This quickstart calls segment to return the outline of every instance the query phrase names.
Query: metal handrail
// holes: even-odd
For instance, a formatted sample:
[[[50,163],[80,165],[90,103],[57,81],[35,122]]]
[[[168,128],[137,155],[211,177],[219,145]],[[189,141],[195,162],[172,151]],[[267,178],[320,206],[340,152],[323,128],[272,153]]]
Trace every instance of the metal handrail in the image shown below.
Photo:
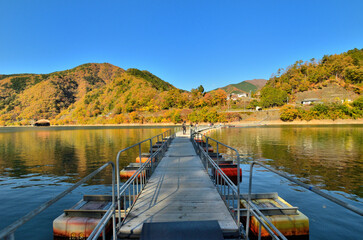
[[[136,146],[139,146],[139,156],[141,159],[141,144],[148,141],[150,142],[150,152],[152,148],[152,140],[155,139],[164,141],[164,137],[168,136],[171,137],[171,129],[160,134],[148,139],[142,141],[120,151],[117,156],[117,163],[116,168],[114,162],[109,162],[105,164],[90,174],[79,181],[75,184],[58,195],[27,214],[13,223],[7,227],[0,231],[0,239],[15,239],[14,234],[17,229],[43,211],[75,189],[92,178],[107,167],[108,165],[112,165],[112,203],[104,215],[99,222],[90,235],[87,239],[97,239],[102,232],[104,233],[104,230],[108,221],[112,218],[113,220],[113,239],[116,239],[116,224],[115,213],[116,209],[115,198],[115,168],[117,169],[116,171],[119,172],[119,158],[122,152],[126,151]],[[145,169],[148,164],[151,164],[152,168],[153,168],[151,159],[155,158],[160,153],[161,149],[165,151],[165,146],[170,143],[170,138],[163,143],[162,147],[155,152],[150,157],[128,181],[123,186],[126,191],[126,187],[127,183],[132,181],[130,179],[134,179]],[[120,189],[119,184],[121,175],[117,174],[117,185],[118,199],[119,219],[121,219],[121,215],[120,194],[119,196]],[[143,179],[144,181],[147,179]]]
[[[217,189],[219,193],[223,196],[224,201],[230,212],[233,217],[234,217],[240,233],[241,233],[240,222],[240,185],[240,159],[238,151],[235,149],[218,141],[207,136],[201,134],[202,131],[212,129],[210,128],[206,128],[200,130],[196,132],[191,129],[191,139],[195,149],[197,153],[205,164],[205,166],[207,173],[210,166],[213,174],[210,175],[214,182],[216,186],[221,185]],[[213,141],[226,147],[232,150],[236,153],[237,159],[237,187],[229,178],[211,158],[208,153],[209,148],[208,143],[209,141]],[[198,138],[199,136],[206,138],[206,150],[200,145],[196,143],[195,138],[196,137]],[[235,217],[235,212],[233,212],[235,199],[237,202],[237,213]],[[230,189],[233,195],[232,199],[229,198]],[[219,155],[219,149],[217,146],[217,159]]]
[[[142,163],[137,171],[120,187],[120,174],[117,175],[117,204],[119,209],[121,209],[121,199],[124,199],[125,217],[121,222],[121,210],[118,215],[120,221],[117,226],[117,230],[122,226],[129,212],[126,205],[127,191],[128,189],[128,198],[131,205],[130,207],[129,205],[130,211],[133,206],[137,198],[145,186],[148,180],[158,164],[158,163],[161,158],[165,153],[167,148],[170,144],[171,140],[175,137],[175,132],[173,135],[171,130],[168,131],[150,138],[146,139],[127,148],[120,150],[117,155],[116,160],[116,171],[119,172],[119,162],[121,154],[126,151],[135,147],[139,147],[139,156],[141,160],[141,144],[149,141],[150,147],[150,156],[145,163]],[[159,140],[160,136],[162,139],[162,144],[153,154],[152,149],[152,143],[153,139]],[[165,137],[168,137],[167,140],[164,141]],[[131,194],[131,189],[132,191],[132,197]],[[124,198],[121,197],[124,196]]]
[[[0,239],[15,239],[14,234],[17,229],[37,215],[49,207],[75,189],[92,178],[104,169],[109,165],[113,166],[112,167],[112,198],[113,200],[111,206],[106,213],[113,212],[113,217],[115,210],[115,190],[114,192],[115,184],[115,164],[112,162],[108,162],[90,174],[79,181],[75,184],[64,191],[55,197],[39,206],[39,207],[30,212],[7,227],[0,231]],[[113,234],[114,238],[116,236],[114,230]],[[115,226],[115,218],[113,223]]]
[[[252,177],[252,173],[253,167],[254,165],[258,165],[287,179],[306,189],[315,193],[339,205],[362,216],[363,216],[363,210],[358,208],[339,199],[325,193],[318,189],[314,188],[314,187],[307,184],[301,182],[287,175],[267,166],[259,162],[253,162],[251,163],[250,170],[251,171],[250,176],[249,194],[251,193]]]
[[[251,212],[259,222],[260,224],[258,239],[261,239],[261,226],[262,225],[270,235],[273,239],[275,239],[279,240],[280,238],[284,240],[288,239],[282,234],[258,208],[251,200],[247,200],[247,211]],[[249,231],[247,230],[249,227],[249,216],[247,215],[246,225],[246,229],[245,233],[248,239],[248,235]]]
[[[250,167],[249,186],[248,199],[246,200],[247,206],[247,214],[246,229],[245,234],[248,239],[249,227],[249,220],[251,213],[260,223],[260,230],[262,225],[264,227],[273,239],[286,239],[286,237],[268,220],[258,208],[251,200],[252,174],[254,165],[259,165],[270,171],[275,173],[297,184],[298,185],[323,197],[362,216],[363,216],[363,210],[358,208],[339,199],[329,195],[314,187],[303,183],[287,175],[269,167],[259,162],[252,162]],[[219,144],[236,151],[235,149],[209,137],[205,136],[201,134],[202,131],[208,129],[204,129],[197,132],[191,131],[191,139],[195,136],[206,139],[206,151],[200,146],[195,146],[197,153],[202,152],[205,158],[207,158],[213,167],[217,164],[209,157],[208,152],[209,147],[208,140],[214,140],[217,144],[217,160],[219,156]],[[260,238],[261,230],[259,232],[259,240]],[[236,211],[240,212],[240,208]],[[195,141],[192,141],[194,145]],[[227,176],[228,181],[230,179]],[[237,155],[239,159],[239,155],[237,154]],[[226,177],[224,174],[223,177]]]
[[[208,130],[209,129],[204,129],[194,133],[192,131],[193,140],[193,144],[196,144],[194,140],[194,135],[206,139],[206,150],[204,150],[202,146],[198,146],[198,150],[196,149],[197,153],[202,153],[205,159],[208,159],[208,161],[214,169],[213,171],[218,171],[219,174],[216,174],[217,177],[214,184],[224,183],[223,190],[219,191],[222,196],[227,199],[228,203],[225,201],[227,206],[231,211],[235,209],[233,205],[231,209],[229,206],[229,200],[233,204],[237,199],[237,210],[236,208],[237,216],[237,222],[238,226],[241,226],[240,221],[240,197],[241,197],[239,188],[240,182],[240,156],[238,152],[235,148],[229,146],[217,140],[211,138],[200,133],[204,130]],[[237,180],[237,186],[232,182],[218,166],[219,150],[219,144],[230,149],[236,153],[238,167],[237,168]],[[251,206],[250,212],[260,223],[267,231],[273,239],[281,239],[286,240],[286,237],[259,211],[258,207],[251,201],[247,201],[247,207]],[[208,142],[213,141],[217,143],[217,163],[211,159],[211,158],[208,154],[209,147]],[[233,194],[231,201],[229,198],[230,188]],[[218,178],[220,173],[221,177],[225,182],[221,182]],[[244,233],[246,234],[248,240],[248,231]],[[227,192],[226,194],[225,187],[227,184]],[[235,199],[234,194],[238,195]],[[201,157],[202,161],[204,159]],[[241,233],[242,228],[240,228]],[[205,167],[208,168],[208,166]]]

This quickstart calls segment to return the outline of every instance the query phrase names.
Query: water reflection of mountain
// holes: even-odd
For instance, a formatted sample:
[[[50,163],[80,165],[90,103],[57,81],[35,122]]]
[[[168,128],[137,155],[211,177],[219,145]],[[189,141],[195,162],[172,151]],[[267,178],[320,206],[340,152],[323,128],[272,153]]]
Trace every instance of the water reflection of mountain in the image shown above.
[[[362,185],[363,169],[363,126],[353,126],[315,127],[277,127],[226,129],[214,133],[212,137],[220,140],[231,146],[236,147],[241,154],[250,156],[254,159],[264,158],[271,159],[267,164],[296,176],[306,183],[311,183],[327,190],[341,191],[363,197]]]
[[[0,175],[18,178],[27,176],[30,174],[38,173],[42,175],[73,176],[66,180],[74,182],[84,177],[108,161],[115,161],[116,156],[118,151],[137,142],[160,133],[167,129],[139,129],[128,128],[118,129],[111,129],[102,128],[98,129],[79,129],[73,130],[19,131],[0,133]],[[121,167],[133,161],[138,153],[138,148],[122,156]],[[103,171],[98,175],[98,179],[104,183],[104,179],[110,179],[110,171]],[[143,151],[147,151],[147,144],[145,144]]]

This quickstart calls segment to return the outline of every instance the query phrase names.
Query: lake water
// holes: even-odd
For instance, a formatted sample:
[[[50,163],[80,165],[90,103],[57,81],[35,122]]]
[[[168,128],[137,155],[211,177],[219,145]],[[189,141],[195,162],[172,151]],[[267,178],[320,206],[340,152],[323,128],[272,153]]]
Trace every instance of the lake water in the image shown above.
[[[238,128],[221,129],[210,134],[211,137],[237,149],[246,161],[260,161],[298,179],[303,182],[317,187],[331,195],[347,202],[363,210],[363,125],[331,126],[294,126],[272,127]],[[273,173],[265,171],[261,168],[254,167],[252,192],[278,192],[280,196],[293,205],[299,207],[300,211],[309,217],[310,223],[310,239],[362,239],[363,233],[363,217],[298,186]],[[241,191],[248,192],[249,164],[242,165],[243,173],[243,180],[241,186]]]
[[[108,161],[114,161],[118,151],[139,141],[168,130],[164,128],[75,127],[52,127],[50,128],[0,128],[0,203],[0,229],[6,226],[64,190]],[[362,175],[363,159],[363,125],[355,126],[317,127],[273,127],[220,129],[211,134],[212,137],[238,149],[247,161],[258,160],[312,185],[319,187],[330,194],[363,209]],[[363,234],[363,218],[335,204],[299,187],[276,175],[256,168],[254,174],[253,192],[276,192],[293,205],[297,207],[310,218],[311,239],[359,239]],[[52,239],[52,222],[64,209],[72,206],[81,199],[84,194],[110,194],[110,171],[103,171],[93,180],[74,191],[19,229],[16,235],[16,239]],[[137,149],[122,156],[121,168],[134,161],[137,154]],[[242,191],[247,191],[249,166],[243,165],[243,181],[241,187]],[[146,144],[141,151],[147,152]]]
[[[27,127],[23,128],[0,128],[0,230],[40,205],[49,200],[104,164],[109,161],[115,161],[118,151],[145,139],[156,135],[168,130],[167,128],[93,127],[55,127],[33,128]],[[70,208],[81,199],[84,194],[111,194],[111,167],[109,169],[98,174],[95,178],[68,195],[26,224],[17,230],[15,237],[19,239],[53,239],[52,223],[54,218],[61,214],[65,208]],[[138,148],[121,156],[120,168],[134,162],[138,152]],[[144,144],[141,152],[148,152],[148,144]]]

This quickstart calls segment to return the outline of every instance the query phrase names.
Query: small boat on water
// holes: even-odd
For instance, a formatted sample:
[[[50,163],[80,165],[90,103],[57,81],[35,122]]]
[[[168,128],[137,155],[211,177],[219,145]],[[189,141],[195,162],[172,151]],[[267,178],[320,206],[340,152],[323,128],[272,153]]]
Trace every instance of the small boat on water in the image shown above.
[[[37,121],[34,123],[34,126],[38,126],[36,127],[43,126],[50,126],[50,121],[46,119],[42,119]]]

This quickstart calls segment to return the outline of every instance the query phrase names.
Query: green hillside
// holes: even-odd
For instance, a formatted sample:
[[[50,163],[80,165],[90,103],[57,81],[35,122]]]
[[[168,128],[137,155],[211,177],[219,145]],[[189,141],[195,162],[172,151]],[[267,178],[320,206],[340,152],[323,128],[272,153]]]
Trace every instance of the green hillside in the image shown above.
[[[267,80],[261,79],[252,79],[254,80],[249,80],[243,81],[239,83],[235,84],[230,84],[224,87],[217,89],[221,89],[224,90],[227,94],[236,93],[234,94],[243,93],[250,93],[250,91],[253,93],[257,92],[260,89],[266,84]]]
[[[252,91],[250,92],[256,92],[258,88],[254,85],[250,83],[246,82],[242,82],[235,84],[231,84],[231,86],[232,86],[244,92],[250,93],[248,92]],[[234,93],[238,93],[238,91],[236,92],[231,92]]]
[[[155,88],[158,90],[166,91],[170,90],[174,88],[171,84],[160,79],[160,78],[145,70],[141,71],[137,69],[133,68],[129,69],[126,72],[136,77],[139,77],[144,79],[151,83],[153,88]]]

